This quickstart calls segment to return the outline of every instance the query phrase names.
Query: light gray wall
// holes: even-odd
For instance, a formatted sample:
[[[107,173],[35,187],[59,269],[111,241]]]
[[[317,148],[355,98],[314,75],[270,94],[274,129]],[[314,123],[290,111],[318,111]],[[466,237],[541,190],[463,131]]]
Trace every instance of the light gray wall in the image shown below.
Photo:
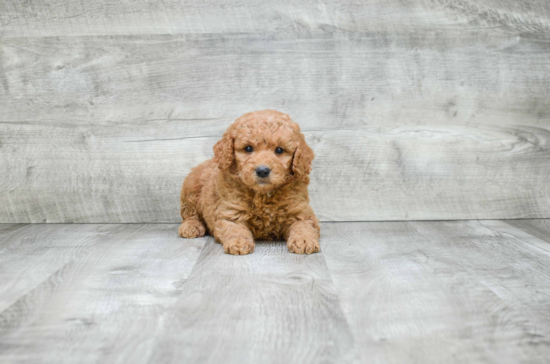
[[[546,0],[352,1],[151,1],[53,0],[0,2],[0,222],[178,222],[178,194],[184,177],[194,165],[212,156],[212,146],[231,122],[246,111],[273,108],[290,114],[302,127],[316,155],[310,190],[312,206],[322,220],[492,219],[550,217],[550,2]]]

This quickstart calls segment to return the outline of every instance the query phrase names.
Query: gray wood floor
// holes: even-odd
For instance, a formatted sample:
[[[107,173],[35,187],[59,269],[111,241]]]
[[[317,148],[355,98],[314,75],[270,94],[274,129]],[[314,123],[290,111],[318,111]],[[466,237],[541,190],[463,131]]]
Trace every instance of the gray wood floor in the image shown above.
[[[550,357],[550,220],[473,220],[438,222],[403,222],[323,223],[320,253],[309,256],[291,255],[282,242],[259,243],[253,255],[236,257],[225,254],[211,237],[192,240],[177,238],[177,224],[79,225],[0,224],[0,362],[5,363],[195,363],[348,363],[371,362],[397,363],[490,362],[496,363],[547,362]]]

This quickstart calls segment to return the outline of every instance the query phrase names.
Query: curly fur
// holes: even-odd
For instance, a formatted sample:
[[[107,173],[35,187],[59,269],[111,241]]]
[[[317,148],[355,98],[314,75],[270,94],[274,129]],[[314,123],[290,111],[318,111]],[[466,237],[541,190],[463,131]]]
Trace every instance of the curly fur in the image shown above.
[[[307,188],[314,154],[306,142],[299,126],[286,114],[273,110],[264,110],[244,114],[233,123],[214,147],[215,157],[194,168],[184,181],[181,193],[181,215],[183,220],[178,234],[186,239],[204,236],[208,231],[221,243],[226,253],[238,255],[248,254],[254,251],[254,239],[275,240],[284,238],[290,252],[302,254],[311,254],[319,251],[319,223],[310,205]],[[272,169],[268,178],[259,178],[255,172],[260,165]],[[277,146],[285,149],[282,154],[275,154]],[[245,150],[246,146],[254,147],[252,153]]]

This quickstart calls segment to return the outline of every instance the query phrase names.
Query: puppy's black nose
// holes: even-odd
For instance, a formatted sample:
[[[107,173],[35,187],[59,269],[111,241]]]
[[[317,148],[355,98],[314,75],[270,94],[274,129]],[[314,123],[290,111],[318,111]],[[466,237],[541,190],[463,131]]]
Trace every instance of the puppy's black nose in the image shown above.
[[[256,175],[261,178],[264,178],[270,175],[271,169],[267,167],[263,166],[259,166],[261,167],[256,168]]]

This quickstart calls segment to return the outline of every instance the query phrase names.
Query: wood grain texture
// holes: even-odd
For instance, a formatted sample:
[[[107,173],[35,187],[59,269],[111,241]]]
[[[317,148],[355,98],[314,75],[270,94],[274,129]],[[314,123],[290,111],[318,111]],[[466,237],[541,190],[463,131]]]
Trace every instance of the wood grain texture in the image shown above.
[[[183,290],[179,300],[166,319],[170,324],[158,341],[150,362],[157,363],[198,362],[203,363],[336,363],[346,359],[353,340],[347,323],[344,317],[322,254],[298,255],[289,253],[284,242],[258,242],[253,254],[236,257],[224,253],[222,247],[211,238],[205,246]]]
[[[487,221],[322,223],[321,253],[307,256],[289,254],[283,242],[259,242],[253,255],[229,256],[210,238],[187,240],[177,237],[177,224],[79,225],[32,224],[0,226],[0,363],[169,363],[173,362],[274,363],[545,363],[550,355],[548,340],[550,336],[550,253],[533,243],[538,238],[503,221]],[[523,221],[546,227],[548,220]]]
[[[9,225],[1,225],[0,232],[2,239],[0,251],[0,302],[0,312],[11,306],[21,297],[34,289],[70,262],[82,255],[85,255],[89,248],[112,230],[108,227],[99,228],[93,225],[72,226],[68,225],[27,225],[23,226],[7,224]]]
[[[0,234],[8,234],[14,231],[25,227],[28,224],[4,224],[0,223]]]
[[[0,222],[177,222],[178,194],[183,179],[191,167],[212,156],[212,147],[232,120],[251,109],[275,108],[289,113],[303,128],[317,155],[312,176],[311,201],[323,221],[550,217],[550,146],[550,47],[541,37],[512,28],[478,29],[467,27],[456,29],[425,29],[403,33],[350,33],[212,34],[18,38],[2,38],[0,106]]]
[[[502,235],[511,237],[533,245],[550,253],[550,237],[547,233],[546,236],[540,235],[540,230],[534,230],[532,224],[518,225],[514,224],[515,221],[530,221],[531,219],[527,220],[508,220],[504,221],[500,220],[480,220],[480,223],[490,229]],[[543,221],[542,219],[537,221]]]
[[[164,325],[163,316],[169,307],[175,303],[206,239],[184,240],[178,237],[174,225],[34,225],[27,227],[25,231],[2,240],[1,247],[7,249],[6,258],[19,264],[3,262],[2,286],[21,285],[22,275],[38,278],[39,270],[43,279],[27,280],[27,290],[2,290],[2,301],[13,301],[10,306],[1,308],[0,319],[0,362],[41,363],[79,362],[84,363],[111,362],[140,362],[149,355],[156,334]],[[94,241],[87,245],[81,241]]]
[[[511,220],[506,222],[507,224],[512,226],[534,237],[536,240],[533,241],[534,244],[545,250],[550,251],[550,219],[529,219],[527,220]]]
[[[547,343],[549,311],[548,299],[550,279],[546,273],[550,267],[550,254],[518,239],[489,229],[476,221],[449,222],[407,222],[335,223],[322,225],[326,244],[322,245],[327,264],[355,339],[356,362],[402,363],[407,362],[438,363],[446,362],[459,363],[483,362],[504,363],[530,362],[543,364],[550,354]]]
[[[548,2],[544,0],[524,0],[520,2],[511,0],[443,0],[409,1],[389,0],[381,1],[369,0],[360,2],[352,0],[295,1],[285,0],[270,1],[248,0],[236,2],[224,0],[189,0],[183,1],[169,0],[108,1],[102,0],[44,0],[37,2],[3,1],[0,5],[0,37],[87,35],[146,34],[288,32],[344,31],[355,32],[388,32],[410,31],[431,27],[443,29],[466,25],[478,27],[506,27],[532,33],[549,31],[550,27],[550,14]]]
[[[166,132],[185,132],[193,136],[216,136],[225,129],[226,124],[248,110],[275,107],[288,111],[306,129],[362,128],[367,125],[462,125],[467,124],[548,126],[550,67],[548,43],[536,37],[503,30],[466,30],[426,30],[415,33],[393,34],[317,33],[305,34],[223,34],[13,38],[2,39],[2,76],[0,121],[79,127],[90,125],[109,127],[120,126],[137,129],[171,123],[175,129],[158,131],[150,137],[180,137]]]
[[[550,288],[548,271],[550,264],[550,252],[539,248],[520,235],[509,234],[497,224],[493,227],[484,221],[479,223],[475,222],[430,224],[426,222],[415,222],[411,223],[417,230],[432,241],[447,241],[453,245],[452,254],[465,256],[461,266],[468,274],[470,278],[483,284],[502,303],[502,311],[494,311],[493,322],[501,322],[499,330],[504,335],[515,333],[519,339],[515,345],[530,353],[523,361],[545,362],[550,354],[548,339],[550,335]],[[472,252],[468,247],[473,245],[477,247]],[[518,362],[513,355],[509,361]]]

